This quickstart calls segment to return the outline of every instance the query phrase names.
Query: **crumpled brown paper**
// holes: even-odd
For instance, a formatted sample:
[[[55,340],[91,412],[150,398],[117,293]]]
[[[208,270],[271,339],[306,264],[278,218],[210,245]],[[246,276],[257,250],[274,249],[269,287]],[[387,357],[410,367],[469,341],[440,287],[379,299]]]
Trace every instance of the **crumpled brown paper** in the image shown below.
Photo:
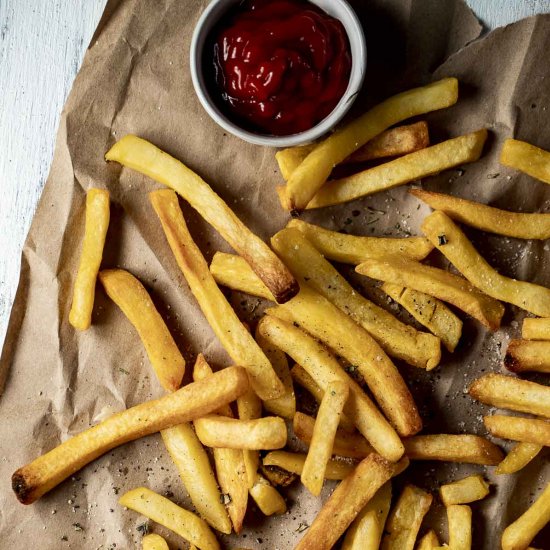
[[[108,453],[31,506],[20,506],[10,488],[11,472],[108,413],[162,394],[138,337],[121,312],[98,289],[92,329],[77,334],[68,324],[71,290],[82,238],[85,191],[92,186],[109,188],[112,199],[112,218],[103,266],[127,268],[145,283],[188,360],[201,350],[213,364],[226,365],[229,361],[202,315],[174,261],[145,193],[158,186],[141,175],[103,161],[104,152],[125,133],[137,133],[178,157],[204,177],[253,230],[266,239],[285,224],[287,216],[278,205],[274,189],[280,181],[273,150],[250,145],[224,133],[206,115],[195,96],[188,70],[188,50],[193,27],[207,1],[175,0],[110,0],[62,115],[53,166],[23,251],[20,283],[0,364],[0,386],[4,386],[0,404],[0,548],[116,549],[137,547],[141,534],[136,528],[144,519],[118,506],[117,494],[144,484],[190,507],[189,500],[158,436],[151,436]],[[428,117],[434,141],[487,126],[493,133],[481,162],[425,180],[424,186],[516,210],[543,211],[550,207],[550,191],[546,185],[499,166],[497,156],[504,137],[517,136],[550,150],[550,70],[547,59],[550,48],[550,16],[538,16],[498,30],[460,50],[481,33],[481,26],[461,0],[358,0],[353,2],[366,29],[370,63],[364,89],[354,108],[356,113],[388,94],[441,76],[456,75],[461,81],[461,99],[455,107]],[[486,371],[498,371],[509,337],[518,334],[522,313],[508,306],[503,330],[490,335],[478,324],[467,320],[461,345],[453,356],[446,354],[439,369],[429,374],[402,364],[402,370],[420,404],[427,432],[484,433],[479,417],[486,410],[463,393],[469,381]],[[428,489],[471,472],[485,472],[493,484],[492,496],[474,506],[474,548],[497,549],[502,528],[522,513],[548,475],[547,454],[539,457],[518,475],[498,479],[482,467],[415,463],[404,478]],[[399,235],[415,233],[427,210],[401,188],[348,204],[305,214],[304,218],[356,234]],[[227,547],[282,549],[293,547],[322,504],[295,485],[287,491],[289,514],[265,520],[251,502],[243,535],[222,538]],[[503,273],[550,285],[548,245],[543,242],[521,242],[470,232],[476,244]],[[182,205],[192,231],[208,259],[215,250],[229,248],[190,207]],[[244,320],[257,319],[259,300],[233,295],[231,300]],[[427,520],[446,541],[446,521],[441,506],[434,506]],[[366,279],[351,277],[368,294],[396,311]],[[168,537],[172,548],[186,548],[185,542],[155,525],[153,529]],[[334,485],[328,484],[321,495],[325,500]],[[434,76],[429,74],[450,55]]]

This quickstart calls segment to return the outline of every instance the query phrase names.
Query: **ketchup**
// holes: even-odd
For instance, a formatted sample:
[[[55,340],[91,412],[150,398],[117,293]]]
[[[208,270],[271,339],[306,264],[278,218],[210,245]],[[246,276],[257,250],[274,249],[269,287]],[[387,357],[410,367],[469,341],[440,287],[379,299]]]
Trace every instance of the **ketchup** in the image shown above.
[[[302,0],[247,0],[223,19],[213,36],[209,55],[213,54],[214,80],[221,93],[221,107],[247,126],[255,130],[275,135],[289,135],[309,129],[329,115],[346,91],[351,69],[351,57],[348,39],[342,23],[315,6]]]

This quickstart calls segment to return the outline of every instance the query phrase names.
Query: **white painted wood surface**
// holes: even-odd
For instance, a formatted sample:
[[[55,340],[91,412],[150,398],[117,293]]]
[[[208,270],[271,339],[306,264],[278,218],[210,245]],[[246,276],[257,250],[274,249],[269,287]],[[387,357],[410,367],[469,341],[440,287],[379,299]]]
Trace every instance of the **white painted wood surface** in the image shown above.
[[[21,249],[49,170],[60,113],[94,30],[103,10],[106,0],[0,0],[0,348],[3,342],[11,307],[18,281]],[[538,13],[550,12],[550,0],[466,0],[489,29]]]

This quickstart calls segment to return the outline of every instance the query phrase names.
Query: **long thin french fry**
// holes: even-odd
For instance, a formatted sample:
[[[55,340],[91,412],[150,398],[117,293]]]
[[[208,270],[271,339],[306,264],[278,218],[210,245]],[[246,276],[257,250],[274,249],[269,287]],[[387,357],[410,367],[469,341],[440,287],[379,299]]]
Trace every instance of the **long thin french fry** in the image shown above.
[[[525,340],[515,339],[509,343],[504,360],[504,364],[507,369],[513,372],[520,373],[526,371],[535,371],[539,372],[550,373],[550,341]]]
[[[495,470],[495,474],[511,474],[520,470],[530,462],[539,454],[543,447],[542,445],[538,444],[519,442],[511,449]]]
[[[489,432],[495,437],[545,446],[550,446],[550,421],[541,419],[519,417],[515,416],[494,415],[484,417],[484,423]]]
[[[298,475],[302,474],[303,469],[306,459],[306,454],[294,453],[286,451],[272,451],[263,458],[263,466],[274,466],[288,471]],[[355,467],[356,463],[345,462],[340,460],[330,459],[327,463],[324,475],[325,479],[334,480],[341,480],[348,476]]]
[[[526,142],[514,139],[506,139],[503,145],[500,158],[500,162],[504,165],[521,171],[546,183],[550,183],[550,152],[537,147]]]
[[[472,511],[470,507],[466,505],[452,505],[447,507],[447,511],[449,538],[449,548],[453,550],[471,550],[472,544]]]
[[[523,320],[522,331],[522,338],[529,340],[550,340],[550,318],[526,318]]]

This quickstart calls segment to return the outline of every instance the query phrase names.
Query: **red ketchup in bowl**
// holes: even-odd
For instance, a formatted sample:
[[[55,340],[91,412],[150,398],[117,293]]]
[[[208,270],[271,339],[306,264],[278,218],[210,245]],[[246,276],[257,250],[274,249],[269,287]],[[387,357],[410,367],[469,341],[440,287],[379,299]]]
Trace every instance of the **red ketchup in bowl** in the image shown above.
[[[290,135],[310,129],[332,112],[347,89],[351,67],[351,58],[349,42],[343,24],[312,4],[301,0],[247,0],[223,18],[211,38],[213,43],[207,54],[213,55],[214,79],[219,95],[220,107],[240,123],[253,130],[272,135]]]

